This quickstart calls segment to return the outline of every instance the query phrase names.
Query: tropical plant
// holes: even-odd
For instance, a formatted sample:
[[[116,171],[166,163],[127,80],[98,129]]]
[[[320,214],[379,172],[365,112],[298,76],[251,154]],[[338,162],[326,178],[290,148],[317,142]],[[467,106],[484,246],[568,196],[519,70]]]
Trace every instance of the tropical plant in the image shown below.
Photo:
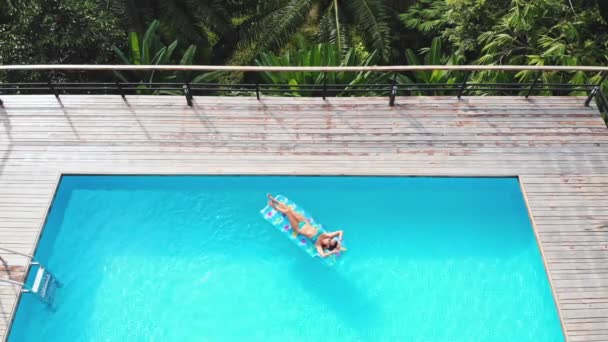
[[[99,64],[110,63],[115,59],[111,46],[124,40],[125,34],[120,22],[109,11],[99,10],[95,0],[6,0],[0,2],[0,64]],[[55,81],[80,79],[85,75],[74,73],[52,73],[23,72],[18,74],[14,73],[0,78],[6,81],[29,81],[34,80]],[[96,77],[104,77],[98,73]]]
[[[304,33],[311,40],[335,43],[343,52],[360,40],[369,51],[377,50],[382,60],[387,60],[389,53],[389,31],[386,6],[383,0],[351,0],[347,1],[329,0],[231,0],[227,1],[213,0],[153,0],[149,1],[127,0],[109,0],[111,8],[126,21],[129,28],[143,34],[143,23],[160,18],[162,30],[173,36],[179,34],[188,42],[204,48],[202,61],[224,62],[228,59],[233,62],[246,63],[253,61],[258,54],[270,50],[278,50],[286,46],[297,33]]]
[[[446,44],[447,52],[463,59],[469,59],[478,57],[481,48],[477,40],[478,36],[493,26],[510,6],[511,0],[454,0],[450,1],[440,0],[419,0],[404,13],[399,16],[404,25],[408,28],[416,30],[421,33],[425,39],[431,39],[435,37],[441,37]]]
[[[422,0],[400,17],[407,27],[416,29],[427,35],[435,35],[442,38],[447,45],[445,53],[455,55],[465,64],[480,64],[578,65],[604,65],[608,59],[608,27],[599,13],[596,2],[580,1],[542,0],[536,1],[515,0],[505,1],[469,0],[454,1],[432,0]],[[488,83],[531,82],[537,77],[536,73],[527,71],[517,73],[491,72],[475,73],[473,81]],[[598,82],[600,76],[596,74],[547,72],[540,75],[540,83],[563,83],[578,84]]]
[[[455,55],[446,55],[442,50],[441,38],[437,37],[432,40],[431,47],[422,49],[420,52],[422,59],[411,49],[406,49],[406,58],[409,65],[452,65],[459,64],[459,58]],[[436,70],[428,71],[421,70],[414,71],[410,77],[403,75],[399,75],[397,79],[398,83],[407,85],[416,84],[420,87],[425,87],[419,84],[460,84],[464,78],[464,74],[455,74],[448,70]],[[432,92],[436,95],[453,94],[453,92],[438,90]],[[428,95],[428,92],[416,91],[411,92],[416,95]]]
[[[389,76],[385,73],[361,72],[282,72],[278,73],[268,72],[261,72],[261,78],[264,83],[284,86],[285,91],[282,95],[309,96],[320,95],[325,85],[333,90],[334,86],[339,86],[340,90],[328,92],[328,95],[342,96],[355,95],[360,86],[369,85],[371,89],[373,84],[386,84]],[[297,52],[286,52],[280,56],[272,53],[262,53],[255,63],[259,66],[362,66],[373,65],[378,59],[377,53],[373,52],[364,58],[359,57],[353,48],[348,49],[344,54],[334,45],[325,43],[311,46],[301,46]]]
[[[542,65],[605,65],[608,60],[608,27],[599,14],[595,5],[586,5],[582,2],[578,2],[575,8],[565,2],[554,0],[531,1],[513,0],[512,6],[502,20],[490,30],[480,35],[479,41],[482,45],[481,55],[476,62],[482,64],[519,64]],[[597,82],[599,75],[590,76],[581,72],[571,73],[550,72],[541,74],[541,79],[546,83],[559,83],[582,84],[588,82]],[[532,71],[519,72],[515,77],[521,81],[530,81],[535,77]]]
[[[359,37],[370,51],[376,50],[380,60],[387,60],[390,54],[389,43],[389,31],[387,21],[386,4],[381,0],[351,0],[347,1],[329,0],[281,0],[270,2],[274,4],[274,9],[261,20],[253,22],[243,40],[244,43],[254,47],[258,52],[284,45],[302,26],[308,18],[318,22],[318,39],[322,42],[328,42],[335,43],[339,50],[347,51]]]
[[[151,23],[141,39],[136,31],[129,32],[128,53],[125,53],[115,46],[113,48],[120,60],[125,64],[144,65],[175,64],[177,60],[173,56],[179,42],[175,40],[167,46],[163,44],[157,32],[160,22],[156,20]],[[190,73],[174,71],[169,72],[147,71],[143,72],[135,71],[127,74],[119,72],[115,72],[116,76],[124,82],[129,83],[141,83],[140,89],[147,89],[151,87],[153,83],[183,83],[188,82],[193,83],[208,82],[214,80],[218,73],[209,73],[198,75],[192,78]],[[182,65],[192,65],[196,51],[196,45],[190,45],[183,53],[177,64]],[[181,91],[173,90],[158,90],[154,93],[178,93]]]
[[[217,61],[217,57],[225,59],[234,47],[238,39],[237,32],[238,27],[235,23],[234,19],[244,15],[251,9],[251,5],[245,6],[238,6],[251,0],[239,1],[201,0],[197,1],[187,0],[152,0],[148,1],[130,0],[108,0],[107,6],[123,19],[129,29],[143,35],[145,28],[144,23],[159,19],[162,33],[165,37],[179,38],[183,41],[196,45],[201,52],[200,61],[207,63]]]
[[[238,49],[237,45],[242,37],[250,33],[250,28],[281,6],[280,1],[236,0],[223,1],[217,0],[152,0],[148,1],[130,0],[108,0],[109,7],[124,20],[129,29],[142,35],[144,31],[144,23],[156,19],[160,21],[160,32],[163,37],[178,38],[183,41],[196,45],[201,52],[197,58],[200,63],[218,63],[223,64],[227,62],[248,63],[252,61],[256,53],[250,44],[241,43]]]

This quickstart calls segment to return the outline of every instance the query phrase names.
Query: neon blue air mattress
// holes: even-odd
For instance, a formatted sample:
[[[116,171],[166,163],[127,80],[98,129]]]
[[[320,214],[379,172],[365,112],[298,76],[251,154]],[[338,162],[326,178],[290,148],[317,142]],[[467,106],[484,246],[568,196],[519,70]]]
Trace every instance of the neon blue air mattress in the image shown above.
[[[343,258],[343,254],[346,249],[342,245],[342,251],[328,256],[324,258],[319,255],[315,247],[314,242],[305,236],[296,234],[292,229],[286,216],[276,210],[268,205],[266,205],[260,212],[264,219],[277,229],[284,236],[290,240],[306,253],[312,257],[317,257],[327,264],[330,265],[334,265]],[[277,195],[274,199],[285,204],[304,216],[308,221],[312,225],[319,229],[322,234],[326,232],[321,224],[316,223],[314,219],[301,207],[300,207],[282,195]]]

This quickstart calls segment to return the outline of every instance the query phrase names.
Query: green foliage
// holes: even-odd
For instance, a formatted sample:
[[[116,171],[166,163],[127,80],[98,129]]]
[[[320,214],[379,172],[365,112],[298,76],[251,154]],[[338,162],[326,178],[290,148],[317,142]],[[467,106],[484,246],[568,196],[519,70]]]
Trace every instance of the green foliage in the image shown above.
[[[318,24],[317,40],[324,43],[332,43],[345,53],[353,44],[353,40],[358,39],[363,42],[369,51],[376,50],[380,61],[387,61],[390,54],[390,34],[387,22],[387,9],[384,1],[378,0],[321,1],[317,0],[279,0],[274,2],[274,7],[260,21],[253,23],[244,37],[241,46],[253,46],[254,52],[261,52],[284,45],[302,26],[308,17]]]
[[[422,61],[412,49],[406,49],[406,58],[409,65],[452,65],[457,64],[458,58],[454,55],[445,55],[442,49],[442,43],[440,38],[436,36],[433,40],[430,48],[421,50]],[[413,72],[413,77],[409,77],[404,75],[399,75],[397,79],[399,84],[428,83],[451,84],[461,83],[464,75],[455,75],[449,71],[443,70],[434,70],[430,71],[417,71]],[[453,92],[436,91],[432,94],[437,95],[453,94]],[[419,91],[412,92],[417,95],[422,95],[423,93]]]
[[[113,63],[118,60],[130,64],[249,64],[253,62],[283,65],[305,63],[340,65],[382,64],[393,62],[415,64],[605,65],[608,61],[608,7],[601,2],[581,0],[428,0],[404,1],[358,0],[44,0],[0,0],[0,64],[66,63],[79,64]],[[109,74],[32,73],[0,75],[2,81],[53,80],[57,81],[86,78],[102,81],[110,80]],[[472,76],[471,82],[531,82],[537,75],[532,73],[479,72]],[[599,75],[579,73],[542,73],[541,82],[580,84],[599,81]],[[184,73],[125,73],[118,76],[144,84],[154,81],[180,82],[189,78]],[[418,73],[397,78],[399,82],[451,82],[463,76],[439,71]],[[242,82],[242,73],[224,73],[221,80],[235,83]],[[291,82],[304,82],[294,76]],[[304,47],[318,42],[325,45]],[[343,83],[353,82],[344,78]]]
[[[415,29],[428,39],[439,36],[448,44],[449,52],[463,58],[477,55],[481,48],[477,40],[478,36],[497,22],[504,14],[505,10],[509,8],[510,0],[419,0],[404,13],[399,16],[401,20],[407,28]]]
[[[577,3],[573,10],[566,2],[551,0],[528,2],[514,0],[507,14],[490,30],[480,35],[479,40],[482,47],[477,63],[486,64],[571,65],[605,65],[608,58],[608,28],[593,4]],[[567,73],[551,72],[542,74],[542,83],[559,83],[582,84],[588,82],[597,82],[599,75],[592,76],[581,73]],[[531,72],[520,72],[515,75],[517,81],[530,81],[536,76]],[[484,80],[491,80],[496,77],[496,73],[488,73]],[[582,95],[585,93],[578,93],[574,95]]]
[[[112,63],[114,56],[112,49],[112,45],[124,40],[125,34],[120,22],[109,12],[99,8],[95,0],[7,0],[0,2],[0,64],[85,64]],[[33,73],[24,73],[16,74],[12,73],[5,78],[9,82],[12,78],[23,81],[39,78],[48,80],[49,76]],[[73,74],[69,76],[56,74],[52,76],[56,80],[79,77]]]
[[[129,29],[143,35],[145,28],[143,23],[158,19],[160,23],[159,28],[160,35],[167,40],[178,39],[183,42],[196,45],[199,52],[196,61],[203,64],[225,64],[236,57],[239,62],[251,62],[255,54],[241,42],[244,36],[250,33],[251,28],[261,23],[265,17],[275,9],[279,0],[268,1],[246,0],[152,0],[148,1],[128,0],[109,0],[110,8],[126,22]]]
[[[421,0],[400,17],[406,27],[415,29],[428,36],[439,36],[447,45],[445,52],[456,56],[465,64],[554,65],[605,65],[608,60],[608,27],[599,13],[596,3],[587,1],[572,1],[572,8],[568,1],[556,0],[540,0],[536,1],[518,0],[507,1],[471,0]],[[472,81],[497,83],[504,82],[531,82],[536,76],[534,72],[524,71],[516,74],[501,72],[481,72],[475,75]],[[547,72],[542,74],[541,83],[561,83],[580,84],[599,81],[599,75],[592,75],[581,73],[569,73]]]
[[[192,65],[194,60],[196,49],[196,45],[190,45],[183,53],[181,58],[175,58],[174,55],[179,42],[175,40],[167,46],[163,44],[157,32],[160,24],[156,19],[150,25],[144,34],[141,40],[137,32],[130,32],[128,45],[129,49],[127,54],[115,46],[113,48],[116,54],[124,64],[145,65],[177,64],[182,65]],[[215,80],[217,73],[208,73],[199,75],[192,78],[189,73],[174,71],[168,72],[153,71],[149,72],[131,72],[127,74],[115,71],[115,75],[124,82],[137,83],[141,83],[141,90],[148,89],[148,84],[155,82],[167,83],[172,82],[185,83],[188,79],[190,83],[209,82]],[[173,91],[159,90],[154,93],[162,93],[179,94],[181,91]]]
[[[287,85],[290,90],[281,95],[309,96],[319,95],[323,87],[325,76],[327,85],[346,85],[345,90],[333,95],[340,96],[346,96],[356,94],[351,91],[354,85],[376,84],[387,83],[389,76],[385,73],[361,72],[329,72],[325,74],[318,72],[283,72],[279,73],[263,72],[261,76],[263,83],[281,85]],[[364,59],[359,58],[353,49],[348,49],[344,54],[333,44],[319,44],[311,46],[303,46],[297,51],[293,53],[287,52],[278,56],[272,53],[262,53],[255,63],[259,66],[362,66],[373,65],[378,59],[377,53],[373,52]],[[314,85],[309,89],[300,89],[297,85]]]

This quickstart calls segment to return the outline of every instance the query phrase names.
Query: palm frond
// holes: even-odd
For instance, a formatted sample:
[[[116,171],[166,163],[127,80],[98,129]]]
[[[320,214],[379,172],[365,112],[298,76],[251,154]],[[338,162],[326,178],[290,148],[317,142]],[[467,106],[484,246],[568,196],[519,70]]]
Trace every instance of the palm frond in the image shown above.
[[[140,49],[139,40],[138,36],[136,32],[130,32],[129,35],[129,43],[131,56],[131,60],[136,64],[141,64],[141,56]]]
[[[150,24],[143,37],[141,44],[141,60],[142,64],[151,64],[150,57],[150,49],[153,48],[153,39],[156,35],[157,28],[158,30],[159,23],[157,19]]]
[[[182,0],[182,8],[186,9],[191,15],[194,20],[195,25],[199,24],[209,28],[218,33],[225,33],[233,30],[233,27],[230,21],[231,14],[226,10],[225,1],[213,0],[208,1],[192,0]]]
[[[289,0],[284,6],[273,11],[259,21],[254,23],[250,27],[244,28],[241,32],[243,37],[237,46],[245,49],[249,47],[258,52],[267,50],[284,44],[297,30],[305,20],[309,12],[313,2],[312,0]]]
[[[354,19],[355,23],[359,26],[363,34],[364,41],[368,47],[379,52],[383,60],[388,60],[390,52],[390,43],[389,28],[387,23],[386,10],[384,1],[378,0],[351,0],[344,3],[349,13]]]
[[[352,38],[348,33],[357,29],[347,25],[347,21],[343,12],[339,11],[338,14],[338,20],[343,23],[339,26],[336,22],[335,12],[333,6],[331,6],[326,8],[324,13],[319,22],[319,33],[317,34],[317,38],[320,43],[331,43],[337,46],[339,50],[341,50],[343,54],[347,52],[352,45]]]
[[[186,7],[184,3],[174,0],[158,0],[159,7],[165,11],[165,18],[170,21],[181,34],[182,34],[191,42],[201,46],[207,46],[209,43],[208,38],[203,31],[197,28],[197,19],[193,17],[192,13],[188,7]]]

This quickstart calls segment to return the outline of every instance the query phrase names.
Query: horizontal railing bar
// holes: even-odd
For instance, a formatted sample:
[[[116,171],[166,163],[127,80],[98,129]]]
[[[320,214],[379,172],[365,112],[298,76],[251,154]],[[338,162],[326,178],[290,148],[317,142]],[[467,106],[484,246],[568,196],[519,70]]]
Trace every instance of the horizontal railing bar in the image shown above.
[[[119,91],[121,95],[163,93],[167,94],[183,92],[184,82],[79,82],[75,81],[59,82],[46,82],[0,83],[0,94],[37,94],[54,92],[56,96],[65,94],[94,93],[115,94]],[[189,84],[189,90],[198,95],[205,92],[218,93],[224,93],[228,95],[238,95],[238,93],[253,93],[257,89],[263,93],[288,95],[297,92],[307,92],[309,96],[321,96],[328,93],[335,96],[348,95],[358,96],[366,93],[378,96],[382,94],[389,94],[394,86],[389,83],[357,84],[340,84],[336,83],[328,84],[270,84],[238,83],[234,84],[206,83],[193,83]],[[400,94],[415,92],[423,95],[440,93],[451,94],[461,90],[462,83],[407,83],[403,84],[396,84],[396,92]],[[520,93],[526,90],[532,83],[467,83],[464,89],[472,95],[477,92]],[[541,83],[536,85],[535,91],[564,91],[569,92],[586,91],[596,86],[592,84]]]
[[[599,72],[608,72],[608,67],[598,66],[551,66],[513,65],[404,65],[380,66],[316,67],[294,67],[241,66],[197,65],[107,65],[48,64],[32,64],[28,65],[0,65],[0,71],[66,70],[71,71],[120,71],[124,70],[141,71],[165,70],[170,71],[207,71],[262,72],[355,72],[363,71],[392,72],[420,71],[441,70],[468,71],[523,71],[527,70],[546,71],[561,71],[574,72],[578,71]]]
[[[64,82],[60,81],[58,82],[52,82],[51,85],[84,85],[107,86],[115,87],[117,82]],[[118,82],[118,84],[125,86],[133,85],[134,86],[155,84],[153,85],[174,85],[179,86],[183,85],[183,82]],[[391,83],[372,83],[358,84],[336,83],[328,83],[327,86],[339,86],[343,85],[356,86],[391,86]],[[49,83],[47,82],[7,82],[3,83],[0,83],[0,86],[11,85],[41,85],[48,87]],[[191,83],[191,85],[222,85],[245,86],[254,86],[256,83]],[[399,86],[418,85],[435,85],[458,86],[460,84],[447,83],[400,83]],[[517,85],[528,86],[532,84],[528,82],[524,83],[487,83],[467,83],[467,85],[474,85],[478,84],[491,85]],[[556,85],[579,86],[595,86],[595,84],[583,83],[585,84],[557,83],[538,83],[538,85]],[[322,84],[304,84],[302,85],[315,86],[322,87]],[[259,83],[259,85],[276,85],[272,83]],[[279,85],[300,86],[303,84],[290,85],[291,84],[280,84]]]
[[[381,91],[388,92],[391,90],[389,89],[348,89],[340,88],[342,89],[337,89],[329,90],[328,88],[327,92],[350,92],[354,93],[367,92],[371,92],[375,91],[377,92]],[[296,91],[310,91],[308,90],[292,90],[272,89],[267,89],[263,91],[266,93],[287,92]],[[319,89],[317,89],[313,91],[319,93],[323,90]]]
[[[101,87],[116,88],[116,83],[97,83],[75,82],[59,82],[51,84],[57,89],[73,86],[77,86],[81,88],[90,87],[88,88]],[[183,83],[154,83],[117,83],[126,89],[129,87],[152,86],[165,86],[163,85],[174,86],[180,89]],[[48,89],[48,83],[38,82],[36,83],[0,83],[0,89],[10,89],[7,87],[12,87],[17,86],[32,89],[32,86],[44,86],[45,89]],[[481,85],[486,86],[515,86],[524,88],[531,85],[531,83],[467,83],[467,87],[473,87]],[[438,86],[451,87],[458,87],[460,84],[436,83],[406,83],[402,84],[397,84],[401,87],[423,86],[426,87]],[[255,87],[255,84],[249,84],[245,83],[239,84],[199,83],[191,83],[191,87],[202,86],[208,86]],[[579,87],[592,87],[596,85],[592,84],[579,84],[557,83],[538,83],[538,87],[556,86]],[[343,87],[341,86],[356,87],[385,86],[389,88],[392,86],[388,83],[382,84],[348,84],[327,84],[327,87]],[[260,87],[280,86],[293,87],[315,87],[322,88],[321,84],[299,84],[295,85],[285,84],[273,84],[259,83]]]
[[[328,92],[374,92],[383,91],[387,92],[391,89],[383,88],[356,89],[344,88],[337,88],[333,89],[327,89]],[[399,88],[398,91],[412,91],[429,92],[438,91],[453,92],[458,91],[458,89],[450,88],[411,88]],[[249,88],[192,88],[191,91],[217,91],[221,92],[230,91],[255,91],[255,89]],[[468,88],[466,89],[470,91],[490,91],[494,90],[511,91],[523,91],[526,89],[520,88],[498,87],[480,87],[472,89]],[[288,92],[293,91],[318,92],[322,89],[285,89],[269,88],[267,89],[260,89],[266,92]],[[131,91],[181,91],[181,88],[147,88],[143,89],[122,89],[126,92]],[[546,89],[539,89],[542,91],[584,91],[584,89],[570,88],[550,88]],[[18,89],[7,89],[25,93],[35,91],[39,92],[49,90],[47,89],[25,89],[22,88]],[[77,89],[85,92],[94,89]],[[59,95],[67,95],[69,94],[58,91]],[[110,91],[110,90],[114,91],[117,89],[103,89]]]
[[[272,89],[299,90],[319,90],[323,87],[296,85],[289,86],[273,85],[260,85],[259,89]],[[214,90],[237,89],[255,89],[255,85],[239,87],[227,85],[209,86],[203,87],[190,85],[192,90]],[[349,85],[340,86],[326,87],[327,91],[344,89],[359,90],[379,89],[390,90],[390,85],[377,87],[367,85],[356,87]],[[83,91],[88,90],[117,90],[117,87],[65,87],[57,84],[54,89],[59,92],[64,91],[79,90]],[[433,89],[458,90],[458,88],[439,85],[433,87],[425,85],[399,85],[399,89],[419,89],[426,90]],[[501,88],[518,89],[526,89],[525,87],[504,85],[499,84],[495,85],[478,84],[476,85],[467,85],[467,89],[473,90],[482,88],[493,89]],[[144,87],[133,87],[121,86],[121,89],[126,91],[131,90],[182,90],[182,87],[160,87],[153,85]],[[564,89],[585,91],[589,90],[589,87],[579,86],[544,86],[535,88],[538,90]],[[43,90],[48,91],[49,87],[0,87],[0,91],[15,91],[38,90]]]
[[[386,87],[382,88],[374,87],[361,87],[353,88],[348,86],[345,86],[341,87],[329,87],[325,89],[328,91],[340,90],[347,89],[361,91],[363,91],[373,89],[377,89],[390,90],[390,88]],[[322,88],[320,87],[308,88],[310,87],[295,87],[291,88],[275,86],[271,86],[267,87],[260,87],[260,90],[280,89],[289,90],[304,90],[309,91],[318,90],[322,90]]]

